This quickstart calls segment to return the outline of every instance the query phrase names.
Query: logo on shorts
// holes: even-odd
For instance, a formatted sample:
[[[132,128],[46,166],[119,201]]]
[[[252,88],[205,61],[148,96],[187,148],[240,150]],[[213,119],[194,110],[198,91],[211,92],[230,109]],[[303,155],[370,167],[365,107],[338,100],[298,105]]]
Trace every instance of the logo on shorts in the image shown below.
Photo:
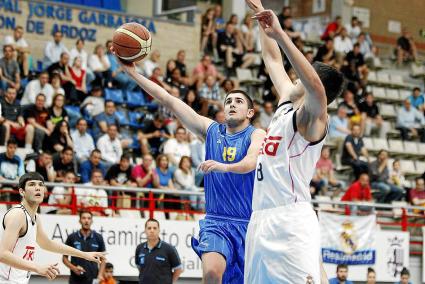
[[[308,275],[306,278],[306,284],[314,284],[314,281],[312,276]]]

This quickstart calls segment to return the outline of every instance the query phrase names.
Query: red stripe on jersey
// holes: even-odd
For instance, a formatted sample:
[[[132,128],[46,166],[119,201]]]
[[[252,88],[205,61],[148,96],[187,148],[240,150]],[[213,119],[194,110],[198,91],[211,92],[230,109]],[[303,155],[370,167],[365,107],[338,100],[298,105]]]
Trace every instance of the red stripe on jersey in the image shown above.
[[[26,246],[26,249],[34,250],[35,248],[36,247],[30,246]]]
[[[291,158],[289,159],[297,157],[303,154],[306,150],[309,145],[308,143],[301,153],[288,157]]]
[[[295,137],[296,133],[295,131],[292,137],[288,147],[287,149],[288,151],[290,147],[291,147]]]

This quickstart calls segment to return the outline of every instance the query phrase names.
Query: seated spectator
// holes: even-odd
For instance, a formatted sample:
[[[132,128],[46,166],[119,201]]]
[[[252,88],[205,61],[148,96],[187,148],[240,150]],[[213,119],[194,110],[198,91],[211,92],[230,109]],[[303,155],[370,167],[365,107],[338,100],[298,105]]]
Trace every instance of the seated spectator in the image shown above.
[[[160,67],[156,67],[153,71],[151,76],[148,79],[154,82],[163,88],[167,91],[170,92],[171,86],[164,82],[163,75],[163,73]],[[153,100],[153,97],[148,94],[147,95],[148,102]]]
[[[359,35],[357,38],[357,42],[360,46],[360,51],[364,57],[366,59],[374,57],[374,55],[372,51],[372,46],[370,42],[366,39],[366,34],[362,32]]]
[[[402,199],[405,194],[404,189],[391,183],[390,182],[390,178],[388,166],[388,154],[386,150],[382,150],[378,152],[377,160],[369,164],[369,172],[371,183],[372,188],[377,189],[376,200],[380,203],[390,203],[393,201],[397,201]]]
[[[44,107],[46,99],[43,94],[38,94],[34,105],[30,105],[26,110],[24,116],[26,120],[27,124],[31,125],[34,129],[34,135],[33,148],[36,152],[42,149],[42,147],[45,136],[48,136],[52,133],[49,129],[49,124],[48,120],[49,118],[49,114],[48,110]]]
[[[89,68],[94,72],[95,78],[92,84],[97,86],[104,87],[112,88],[112,80],[110,66],[110,62],[107,55],[105,53],[104,47],[98,43],[95,48],[93,54],[89,58],[89,63],[88,61]]]
[[[26,166],[26,172],[37,172],[41,175],[43,176],[44,180],[50,182],[54,182],[56,179],[57,174],[53,166],[53,162],[51,154],[47,152],[43,152],[37,157],[39,158],[29,160]]]
[[[101,280],[99,284],[115,284],[118,282],[114,279],[113,275],[114,267],[112,264],[112,263],[107,262],[105,265],[105,269],[103,275],[103,280]]]
[[[189,89],[188,93],[186,95],[183,100],[189,106],[198,113],[200,113],[205,116],[207,115],[208,109],[208,102],[200,98],[200,97],[193,89]]]
[[[18,62],[14,58],[14,49],[12,45],[3,45],[3,51],[4,57],[0,59],[0,90],[5,90],[9,87],[14,88],[19,91],[21,84],[20,70]]]
[[[182,82],[182,83],[186,85],[190,85],[190,81],[187,72],[187,67],[185,61],[186,57],[186,53],[185,50],[179,50],[177,53],[175,62],[176,66],[180,71]]]
[[[69,73],[68,71],[67,73],[69,62],[69,54],[65,52],[60,55],[60,57],[59,61],[52,64],[47,68],[50,77],[53,79],[54,74],[59,74],[60,78],[60,84],[63,89],[64,90],[67,97],[71,99],[76,97],[76,89],[74,83],[73,85],[73,80]],[[53,84],[53,80],[52,83],[52,87],[55,88]]]
[[[346,54],[353,49],[353,44],[351,40],[348,35],[346,28],[342,28],[340,34],[334,38],[334,46],[335,50],[337,53]]]
[[[45,68],[59,61],[63,53],[69,53],[68,49],[65,46],[62,41],[62,34],[60,31],[56,31],[53,35],[53,41],[49,41],[46,45],[44,51],[44,55],[43,64],[44,68]]]
[[[364,136],[370,136],[373,130],[379,131],[379,138],[387,138],[387,134],[390,129],[390,122],[383,120],[382,116],[379,113],[379,108],[374,99],[373,93],[368,92],[365,97],[364,101],[359,104],[359,109],[362,114],[362,120],[365,124],[364,131]]]
[[[173,171],[170,166],[169,159],[166,155],[160,153],[156,159],[156,173],[158,177],[158,182],[160,183],[156,186],[161,189],[173,190],[175,187],[173,179]],[[160,208],[171,209],[181,209],[180,202],[161,202],[164,199],[170,199],[175,200],[180,198],[176,195],[166,194],[162,194],[156,197],[158,197],[161,203],[159,205]],[[165,212],[166,219],[169,219],[169,212]]]
[[[212,75],[208,75],[205,80],[198,92],[200,98],[204,100],[208,103],[209,108],[209,112],[213,112],[223,108],[223,104],[221,99],[219,85],[218,83]]]
[[[26,85],[24,93],[22,98],[20,102],[21,105],[25,105],[34,104],[36,96],[40,93],[44,94],[46,97],[46,103],[45,107],[50,107],[52,104],[52,99],[54,94],[54,90],[49,81],[49,75],[47,71],[42,71],[38,76],[38,78],[31,81]]]
[[[396,159],[395,159],[391,168],[390,169],[390,178],[389,182],[392,184],[401,188],[408,188],[409,186],[408,182],[406,180],[400,164],[400,160]]]
[[[64,121],[68,122],[69,118],[68,114],[65,108],[64,109],[65,101],[65,96],[61,94],[56,94],[53,99],[53,103],[51,107],[49,109],[49,131],[53,131],[54,126],[60,122]]]
[[[159,188],[159,180],[157,172],[154,168],[152,168],[153,163],[153,159],[152,155],[148,154],[144,154],[146,155],[143,155],[143,160],[142,164],[134,166],[132,170],[132,179],[136,181],[138,187],[147,188]]]
[[[69,147],[65,147],[60,153],[60,154],[55,156],[53,160],[53,165],[54,169],[57,173],[55,181],[62,182],[64,177],[65,173],[71,171],[76,174],[76,166],[74,162],[74,156],[73,149]]]
[[[336,278],[333,278],[329,279],[329,284],[353,284],[353,282],[349,280],[347,280],[348,276],[348,266],[345,264],[338,264],[337,266],[336,275],[337,273]]]
[[[410,277],[410,273],[408,269],[405,266],[400,273],[400,281],[395,283],[396,284],[411,284],[413,283],[409,281]]]
[[[366,80],[369,72],[368,68],[365,62],[363,54],[360,51],[360,44],[356,42],[353,46],[353,50],[349,51],[346,56],[345,60],[350,64],[354,62],[354,64],[359,74],[361,79]]]
[[[425,132],[424,128],[425,122],[424,115],[415,108],[411,108],[411,101],[408,99],[406,99],[403,106],[398,109],[397,116],[397,120],[396,127],[400,132],[402,140],[409,140],[409,134],[414,138],[419,137],[421,141],[425,143]]]
[[[322,193],[326,193],[330,187],[341,189],[345,188],[345,183],[336,179],[334,173],[334,166],[332,160],[330,156],[330,151],[329,147],[325,146],[322,149],[320,158],[316,164],[316,171],[312,179],[311,184],[315,189],[314,195],[317,195],[321,191]]]
[[[61,152],[64,148],[69,148],[73,150],[74,146],[70,133],[69,125],[67,121],[63,120],[55,125],[54,129],[51,134],[49,138],[44,141],[44,145],[43,149],[46,151],[51,152]]]
[[[280,14],[277,15],[279,22],[282,28],[283,28],[283,21],[288,17],[292,15],[291,7],[289,6],[283,6],[283,7]]]
[[[267,101],[263,103],[263,107],[261,110],[259,120],[261,128],[265,129],[266,130],[269,126],[272,120],[274,113],[274,107],[272,102],[267,102]]]
[[[26,126],[23,116],[21,107],[16,101],[16,89],[9,87],[1,100],[1,111],[0,122],[4,129],[4,140],[2,137],[2,141],[8,141],[11,136],[16,137],[14,138],[20,142],[25,141],[25,149],[32,149],[32,146],[34,138],[34,129],[33,125],[27,124]]]
[[[410,60],[416,61],[417,59],[417,49],[413,37],[407,29],[408,28],[403,28],[402,35],[402,36],[397,39],[397,64],[400,65],[405,61]]]
[[[82,102],[80,106],[82,110],[88,114],[92,118],[104,112],[105,110],[105,101],[103,97],[102,96],[102,89],[99,87],[95,86],[91,91],[91,95],[85,98],[83,102]]]
[[[87,122],[84,118],[77,119],[76,129],[72,131],[71,136],[74,145],[74,149],[76,157],[78,162],[81,163],[86,160],[91,156],[92,152],[95,148],[94,141],[91,135],[87,131]],[[87,180],[82,182],[88,182]]]
[[[48,198],[48,205],[50,206],[45,207],[41,207],[41,211],[45,214],[53,214],[70,215],[72,214],[71,209],[72,199],[72,195],[74,188],[73,186],[71,187],[55,186],[50,194]],[[64,174],[63,183],[72,184],[76,183],[76,177],[74,172],[69,171]],[[58,207],[55,205],[61,205]],[[78,199],[78,194],[77,197]]]
[[[111,75],[113,82],[118,88],[123,89],[128,91],[132,91],[136,88],[137,84],[137,83],[128,76],[123,70],[116,56],[111,52],[112,42],[113,41],[110,40],[106,41],[106,53],[110,63],[110,67]]]
[[[183,127],[177,127],[175,134],[175,138],[171,138],[166,141],[164,145],[164,152],[168,157],[171,165],[178,166],[180,162],[182,156],[190,156],[191,152],[190,151],[190,147],[188,141],[187,130]]]
[[[108,165],[115,164],[119,162],[123,152],[120,139],[118,137],[118,130],[117,125],[111,123],[108,127],[107,133],[100,137],[97,142],[97,147],[100,151],[102,155],[102,160]]]
[[[72,62],[72,66],[68,66],[65,70],[66,75],[71,78],[70,82],[75,90],[76,91],[71,93],[74,97],[69,96],[69,102],[73,104],[78,105],[83,101],[86,96],[87,91],[86,80],[86,69],[82,69],[82,61],[80,57],[76,57]]]
[[[6,152],[0,154],[0,180],[4,179],[11,180],[17,180],[25,173],[24,169],[24,165],[22,159],[16,155],[17,143],[15,139],[11,138],[7,142]]]
[[[84,40],[80,38],[81,39],[77,39],[76,43],[74,48],[72,48],[69,54],[70,54],[70,62],[74,62],[75,58],[80,57],[81,61],[81,67],[83,70],[87,70],[88,68],[88,54],[84,49],[85,44]]]
[[[160,54],[159,50],[154,50],[150,53],[150,57],[147,59],[143,60],[143,69],[142,73],[148,78],[151,76],[154,69],[159,66]]]
[[[350,125],[357,124],[361,125],[362,126],[362,116],[360,111],[357,105],[357,103],[354,97],[354,95],[350,90],[346,90],[343,97],[344,100],[339,104],[339,106],[343,106],[346,108],[348,119],[349,117]],[[361,126],[362,134],[363,132],[363,126],[362,128]]]
[[[412,205],[417,206],[424,206],[425,208],[425,190],[424,179],[421,177],[417,177],[415,180],[415,187],[409,191],[409,198]],[[423,213],[425,211],[420,211],[416,210],[416,212],[421,212]]]
[[[300,32],[296,32],[294,28],[293,27],[292,17],[291,16],[287,16],[283,21],[283,25],[282,29],[287,33],[290,38],[294,41],[299,38],[301,38],[301,34]]]
[[[106,133],[109,125],[114,124],[118,127],[119,125],[119,120],[115,113],[116,111],[115,103],[112,101],[107,100],[109,101],[105,101],[104,107],[105,111],[94,117],[93,127],[92,127],[94,139],[96,140],[101,136]]]
[[[351,19],[351,23],[344,26],[347,31],[348,36],[351,38],[352,42],[355,42],[361,32],[361,29],[358,18],[355,16],[354,15]]]
[[[421,94],[420,88],[416,87],[413,89],[412,96],[411,94],[408,98],[410,101],[412,106],[424,113],[425,113],[425,99],[424,95]]]
[[[102,173],[102,177],[105,177],[106,173],[106,169],[105,165],[101,162],[101,154],[100,150],[96,149],[93,149],[90,154],[90,158],[81,163],[79,172],[81,177],[81,181],[82,183],[86,183],[90,181],[92,174],[94,170],[98,170]]]
[[[245,52],[255,52],[256,50],[256,45],[259,39],[259,36],[258,31],[255,26],[255,22],[252,18],[252,14],[251,13],[247,13],[244,18],[241,28],[242,42]]]
[[[324,32],[321,37],[322,40],[326,40],[330,38],[331,39],[335,38],[335,36],[339,35],[343,27],[342,22],[342,20],[341,16],[336,16],[335,20],[334,21],[329,23],[326,28]]]
[[[199,89],[199,87],[204,81],[207,76],[210,75],[214,76],[215,78],[221,82],[224,78],[224,76],[218,72],[215,66],[212,62],[211,56],[209,55],[204,55],[201,60],[195,67],[193,70],[192,77],[193,77],[193,81],[196,85]]]
[[[176,87],[179,91],[179,97],[182,98],[186,95],[188,91],[188,86],[183,82],[186,81],[182,78],[180,69],[176,67],[172,70],[171,75],[171,76],[166,79],[165,82],[171,87]]]
[[[146,154],[151,153],[155,158],[159,153],[159,149],[162,143],[167,139],[171,138],[170,132],[165,125],[164,118],[159,114],[155,114],[153,121],[147,121],[142,131],[138,131],[138,139],[141,145],[142,154]]]
[[[90,182],[83,183],[86,185],[91,186],[96,186],[96,188],[75,188],[75,193],[77,196],[77,200],[78,206],[90,210],[96,216],[111,216],[113,212],[108,207],[108,195],[105,189],[101,188],[97,188],[97,186],[103,186],[106,184],[104,180],[102,171],[99,169],[93,169]]]
[[[214,4],[214,13],[215,25],[216,33],[220,33],[224,31],[225,23],[225,21],[222,15],[222,7],[220,4],[216,4],[215,6]]]
[[[180,161],[178,168],[174,174],[174,181],[177,189],[182,190],[196,192],[200,192],[204,190],[196,186],[195,181],[195,172],[192,166],[192,162],[191,158],[187,156],[183,156]],[[201,196],[195,195],[190,196],[184,196],[183,199],[184,200],[190,201],[189,208],[184,209],[197,210],[202,210],[205,206],[205,199]]]
[[[28,76],[30,67],[30,60],[31,58],[29,45],[23,36],[24,32],[24,28],[21,26],[16,26],[14,30],[13,36],[11,35],[5,36],[4,41],[4,45],[11,45],[16,52],[16,57],[20,67],[22,71],[22,75],[26,77]],[[2,56],[0,54],[0,59]]]
[[[329,137],[336,142],[345,140],[346,136],[350,134],[351,134],[350,126],[349,125],[349,121],[347,117],[347,110],[345,106],[343,105],[339,105],[337,110],[337,114],[336,115],[332,115],[330,120],[329,127]]]
[[[335,63],[336,55],[334,47],[334,43],[333,39],[329,38],[328,37],[323,45],[318,48],[316,55],[313,60],[316,61],[322,62],[329,65],[333,65]]]
[[[50,77],[50,83],[53,89],[53,93],[56,94],[61,94],[65,95],[65,92],[61,85],[61,78],[59,73],[53,73]]]
[[[208,49],[210,50],[212,49],[207,47],[212,47],[214,41],[215,43],[217,39],[217,34],[215,30],[214,8],[210,8],[202,15],[201,20],[201,37],[200,52],[202,53],[206,53]]]
[[[343,74],[344,75],[347,82],[347,90],[348,90],[354,94],[361,94],[366,86],[366,84],[365,86],[366,80],[362,80],[361,75],[358,70],[356,66],[355,61],[349,61],[351,62],[347,62],[347,64],[342,66],[340,70]]]
[[[369,160],[368,152],[364,145],[361,135],[360,125],[353,125],[351,134],[346,137],[344,143],[341,159],[342,164],[351,166],[354,172],[356,178],[358,178],[361,173],[368,173],[368,162],[362,160],[361,157],[363,157],[368,160]]]

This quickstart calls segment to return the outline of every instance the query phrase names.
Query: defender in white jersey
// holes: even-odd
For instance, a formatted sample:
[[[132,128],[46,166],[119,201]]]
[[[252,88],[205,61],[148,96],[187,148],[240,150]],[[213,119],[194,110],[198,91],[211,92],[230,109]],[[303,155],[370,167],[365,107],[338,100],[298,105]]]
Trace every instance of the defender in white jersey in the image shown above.
[[[245,284],[288,283],[319,283],[326,280],[321,278],[320,251],[320,235],[317,217],[310,203],[311,199],[309,185],[326,136],[328,120],[327,105],[342,93],[344,82],[342,74],[335,69],[322,63],[310,64],[300,51],[295,47],[290,38],[282,29],[276,16],[272,11],[263,9],[260,0],[247,0],[248,5],[256,12],[255,18],[260,22],[260,36],[264,61],[280,99],[279,104],[268,129],[257,163],[256,179],[254,184],[253,211],[248,228],[245,258]],[[293,83],[285,72],[278,44],[279,44],[300,79]]]
[[[53,252],[66,255],[71,255],[99,263],[104,260],[104,254],[97,252],[83,252],[57,242],[50,240],[43,230],[40,219],[36,212],[37,212],[39,205],[43,200],[46,188],[44,184],[44,180],[42,176],[35,172],[23,174],[19,181],[19,192],[22,197],[22,201],[20,205],[13,207],[3,216],[0,232],[0,284],[28,284],[32,272],[37,273],[51,280],[58,275],[59,271],[56,264],[39,264],[34,262],[35,255],[37,254],[37,248],[36,244],[43,249]]]

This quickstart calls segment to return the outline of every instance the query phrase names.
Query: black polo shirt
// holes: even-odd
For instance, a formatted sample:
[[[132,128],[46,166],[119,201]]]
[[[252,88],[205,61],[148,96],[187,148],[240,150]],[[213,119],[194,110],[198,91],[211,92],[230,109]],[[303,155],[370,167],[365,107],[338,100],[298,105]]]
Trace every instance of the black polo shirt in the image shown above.
[[[172,284],[172,280],[173,270],[181,268],[181,262],[178,253],[174,247],[160,240],[154,248],[150,249],[148,247],[147,242],[142,243],[137,246],[135,254],[135,262],[139,270],[139,284]]]
[[[4,98],[2,98],[1,103],[1,108],[2,116],[6,119],[15,122],[17,122],[18,117],[22,115],[21,107],[16,101],[12,103],[8,103]]]
[[[98,232],[92,231],[90,235],[86,239],[79,231],[73,233],[69,235],[66,241],[66,245],[70,246],[78,250],[86,252],[103,252],[106,250],[105,245],[103,238]],[[94,262],[91,262],[81,258],[71,257],[71,263],[76,266],[78,265],[84,268],[87,271],[82,275],[76,275],[71,270],[71,275],[69,279],[69,284],[92,284],[93,280],[97,278],[98,274],[98,264]]]

